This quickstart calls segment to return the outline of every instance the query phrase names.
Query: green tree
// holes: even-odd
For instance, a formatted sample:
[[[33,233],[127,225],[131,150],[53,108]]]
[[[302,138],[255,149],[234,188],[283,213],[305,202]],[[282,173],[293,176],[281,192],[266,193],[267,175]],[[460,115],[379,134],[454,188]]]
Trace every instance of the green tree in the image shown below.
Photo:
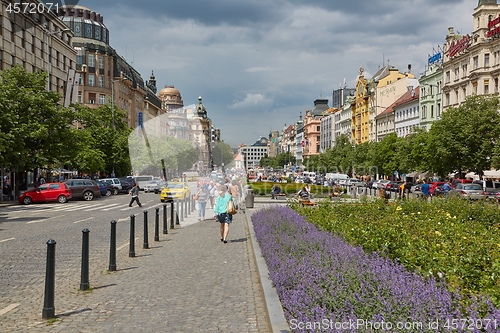
[[[19,64],[10,69],[0,72],[0,107],[2,111],[2,117],[0,117],[0,164],[6,166],[16,166],[21,170],[40,168],[53,165],[70,154],[67,143],[72,141],[72,132],[70,126],[73,120],[73,115],[70,109],[58,104],[62,97],[58,93],[46,91],[46,73],[41,72],[29,73]]]
[[[441,119],[435,122],[429,131],[429,144],[434,153],[434,157],[429,162],[433,170],[443,176],[453,171],[462,174],[466,171],[472,171],[482,176],[485,170],[489,170],[492,164],[492,160],[495,154],[495,146],[499,142],[500,132],[499,98],[495,96],[478,96],[474,95],[466,98],[465,102],[458,107],[449,107],[442,115]]]
[[[219,141],[221,142],[217,142],[212,150],[212,156],[214,165],[222,166],[222,162],[225,167],[226,167],[230,165],[234,160],[234,158],[232,150],[230,146],[223,141]]]

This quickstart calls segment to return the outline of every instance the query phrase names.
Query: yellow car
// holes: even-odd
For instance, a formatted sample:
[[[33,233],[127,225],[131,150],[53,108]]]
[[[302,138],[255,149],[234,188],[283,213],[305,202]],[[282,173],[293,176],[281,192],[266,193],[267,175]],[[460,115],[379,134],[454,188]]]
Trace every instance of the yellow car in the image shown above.
[[[166,202],[177,200],[183,200],[190,197],[190,191],[189,187],[187,183],[181,182],[169,182],[161,188],[160,197],[160,201],[163,202],[168,201]]]

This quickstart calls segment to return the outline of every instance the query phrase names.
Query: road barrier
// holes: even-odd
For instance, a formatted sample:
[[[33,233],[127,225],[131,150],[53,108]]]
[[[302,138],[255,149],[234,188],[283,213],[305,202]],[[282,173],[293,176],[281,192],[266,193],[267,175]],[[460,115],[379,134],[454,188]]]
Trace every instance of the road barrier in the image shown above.
[[[85,229],[83,230],[82,231],[82,250],[81,273],[81,277],[80,290],[84,291],[89,289],[89,233],[90,233],[89,229]]]
[[[55,318],[55,308],[54,304],[55,296],[55,255],[56,241],[51,239],[47,242],[46,275],[45,280],[44,303],[42,313],[42,319],[50,319]],[[89,237],[90,231],[86,228],[82,230],[82,252],[80,290],[85,291],[90,288],[89,277]],[[117,220],[112,220],[111,223],[110,245],[109,262],[108,271],[117,271],[116,257],[117,225]],[[131,214],[130,220],[129,257],[135,257],[135,215]],[[170,208],[170,229],[174,229],[175,224],[180,225],[179,218],[179,201],[175,201],[176,208],[172,200]],[[190,212],[194,211],[194,197],[184,199],[181,203],[182,215],[185,211],[187,216]],[[148,234],[148,211],[144,210],[144,238],[143,249],[149,249]],[[159,214],[160,208],[155,208],[155,232],[154,241],[159,241]],[[163,234],[168,234],[167,222],[168,216],[167,204],[163,204]]]
[[[144,228],[143,237],[144,235],[143,249],[149,249],[148,234],[148,211],[146,210],[145,209],[143,213],[144,215]]]
[[[44,306],[42,312],[42,319],[50,319],[55,317],[54,298],[55,300],[55,255],[56,241],[51,239],[47,241],[46,277],[45,279]]]
[[[155,232],[154,241],[159,241],[159,208],[155,208]]]
[[[116,271],[116,224],[117,224],[116,220],[113,220],[109,223],[111,224],[110,249],[110,258],[108,270],[111,271]]]
[[[131,215],[130,218],[130,234],[129,253],[129,257],[135,257],[135,215]]]

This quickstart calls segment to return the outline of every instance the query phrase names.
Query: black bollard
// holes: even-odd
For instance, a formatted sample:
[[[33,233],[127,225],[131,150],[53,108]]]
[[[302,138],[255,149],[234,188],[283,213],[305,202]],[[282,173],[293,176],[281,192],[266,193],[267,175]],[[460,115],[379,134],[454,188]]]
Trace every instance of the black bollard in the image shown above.
[[[85,230],[82,230],[83,235],[82,248],[82,252],[81,273],[81,277],[80,290],[84,291],[89,289],[89,232],[91,232],[87,229],[83,229]]]
[[[159,241],[159,208],[155,208],[155,232],[154,241]]]
[[[135,257],[135,215],[131,215],[130,218],[130,234],[129,253],[129,257]]]
[[[111,226],[110,247],[110,256],[109,271],[116,271],[116,224],[117,224],[116,220],[112,220],[111,222]]]
[[[192,211],[194,212],[196,209],[196,201],[194,199],[194,194],[191,199],[192,205]]]
[[[189,213],[185,214],[188,215],[192,212],[191,207],[191,194],[187,199],[187,208],[188,206],[187,211]]]
[[[185,199],[184,197],[180,203],[180,215],[181,221],[184,221],[185,204]]]
[[[174,217],[175,219],[174,207],[174,203],[172,200],[171,204],[171,208],[170,212],[171,210],[170,216],[171,218],[170,229],[174,229],[174,224],[175,222]]]
[[[176,225],[179,225],[179,201],[176,201]],[[182,205],[181,206],[182,208]]]
[[[165,203],[163,206],[163,234],[168,234],[167,223],[167,206]]]
[[[143,249],[149,249],[148,236],[148,211],[146,210],[144,210],[144,236]]]
[[[54,299],[55,289],[55,255],[56,241],[51,239],[47,241],[46,275],[45,284],[44,302],[44,306],[42,312],[42,319],[50,319],[55,317]]]

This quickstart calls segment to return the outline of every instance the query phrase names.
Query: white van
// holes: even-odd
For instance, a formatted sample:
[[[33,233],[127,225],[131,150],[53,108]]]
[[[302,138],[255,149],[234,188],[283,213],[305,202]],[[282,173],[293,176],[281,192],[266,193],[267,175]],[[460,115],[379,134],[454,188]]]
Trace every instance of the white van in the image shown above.
[[[138,184],[140,190],[144,190],[144,186],[154,179],[154,177],[150,175],[138,175],[140,176],[135,176],[133,177],[136,183],[137,184]]]
[[[336,184],[340,184],[344,183],[345,184],[349,178],[350,177],[346,174],[336,173],[327,173],[325,176],[326,179],[331,180]]]

